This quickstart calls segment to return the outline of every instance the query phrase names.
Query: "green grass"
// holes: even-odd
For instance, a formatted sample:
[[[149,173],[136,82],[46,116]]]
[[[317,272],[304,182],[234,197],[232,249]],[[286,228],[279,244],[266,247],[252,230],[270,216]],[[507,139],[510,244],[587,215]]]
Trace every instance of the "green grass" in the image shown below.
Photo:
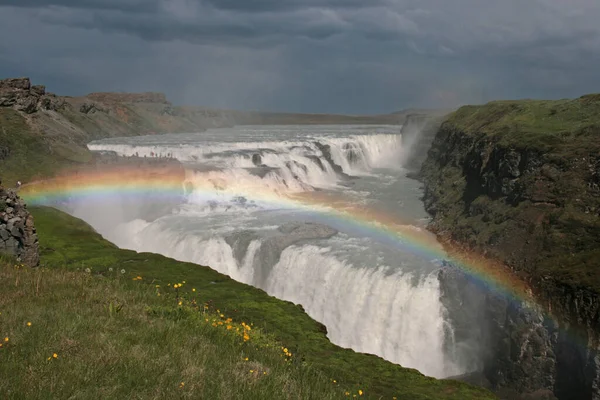
[[[357,353],[331,344],[325,334],[324,327],[307,316],[300,307],[271,297],[261,290],[237,282],[206,267],[175,261],[159,255],[122,250],[103,239],[82,221],[50,208],[32,208],[41,244],[42,270],[32,271],[4,266],[2,270],[0,308],[0,334],[12,337],[0,354],[0,397],[5,398],[92,398],[172,398],[176,397],[211,398],[344,398],[346,390],[355,394],[360,389],[364,391],[363,398],[408,399],[495,399],[488,391],[455,381],[427,378],[417,371],[400,367],[375,356]],[[246,343],[235,333],[228,334],[223,326],[212,327],[212,319],[232,318],[231,324],[237,327],[243,322],[254,325]],[[179,292],[185,298],[182,309],[178,305],[171,285],[185,281]],[[293,355],[290,362],[283,361],[281,346],[285,346]],[[203,314],[206,303],[210,313],[224,314],[223,318],[210,315],[208,324]],[[270,371],[267,376],[254,377],[250,370]],[[122,305],[120,312],[112,316],[108,307]],[[55,352],[59,355],[58,359],[46,360]],[[198,311],[189,302],[193,299],[199,307]],[[144,279],[132,281],[138,275]]]
[[[259,330],[228,322],[225,315],[193,303],[197,296],[189,292],[178,298],[176,289],[131,280],[131,274],[105,270],[100,274],[75,271],[20,268],[5,262],[0,266],[0,342],[0,398],[5,399],[67,399],[182,398],[229,399],[326,399],[343,398],[346,391],[358,394],[358,388],[341,386],[309,366],[284,353],[279,342]],[[250,340],[244,341],[242,334],[245,330]]]
[[[491,102],[483,106],[468,106],[462,107],[451,115],[445,123],[450,126],[465,133],[475,135],[485,135],[493,138],[502,144],[528,148],[535,148],[544,150],[568,143],[573,135],[588,134],[581,129],[594,125],[600,125],[600,95],[587,95],[576,99],[557,100],[553,101],[542,100],[498,101]]]

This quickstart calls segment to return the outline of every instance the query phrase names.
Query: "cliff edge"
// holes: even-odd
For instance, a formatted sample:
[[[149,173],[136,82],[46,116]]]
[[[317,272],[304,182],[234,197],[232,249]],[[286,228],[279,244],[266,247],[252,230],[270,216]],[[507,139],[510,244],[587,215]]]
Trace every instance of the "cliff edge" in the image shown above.
[[[484,370],[493,387],[513,389],[520,393],[550,388],[559,399],[600,399],[600,362],[598,340],[600,329],[600,181],[600,95],[595,94],[571,100],[547,101],[495,101],[482,106],[466,106],[451,114],[438,130],[420,174],[425,184],[424,202],[427,210],[433,217],[431,228],[443,239],[502,262],[530,284],[543,309],[532,309],[526,304],[495,303],[487,296],[480,301],[488,302],[488,320],[492,334],[488,337],[490,356]],[[574,345],[572,337],[577,339],[583,346]]]

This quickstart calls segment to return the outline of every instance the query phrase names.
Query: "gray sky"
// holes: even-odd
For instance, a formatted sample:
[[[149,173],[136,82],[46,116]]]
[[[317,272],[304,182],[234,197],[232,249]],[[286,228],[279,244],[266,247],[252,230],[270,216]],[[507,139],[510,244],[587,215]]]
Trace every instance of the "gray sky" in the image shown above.
[[[173,103],[244,109],[306,112],[383,113],[410,107],[447,107],[496,99],[534,97],[552,98],[573,97],[600,90],[600,0],[60,0],[0,0],[0,77],[29,76],[37,84],[46,84],[49,90],[59,94],[78,95],[94,91],[164,91]]]

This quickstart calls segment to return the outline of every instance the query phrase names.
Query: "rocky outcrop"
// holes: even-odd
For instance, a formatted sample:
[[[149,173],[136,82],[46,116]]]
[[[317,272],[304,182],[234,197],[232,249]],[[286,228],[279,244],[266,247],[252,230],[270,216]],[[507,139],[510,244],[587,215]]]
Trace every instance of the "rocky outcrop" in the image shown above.
[[[0,107],[10,107],[28,114],[34,113],[40,109],[56,111],[64,107],[64,100],[51,93],[46,93],[45,86],[41,85],[32,86],[29,78],[15,78],[11,79],[0,80]]]
[[[344,179],[348,179],[352,177],[345,173],[342,167],[335,162],[331,154],[331,146],[327,144],[323,144],[315,140],[314,145],[320,150],[323,156],[329,163],[338,176]]]
[[[532,290],[535,300],[509,299],[493,295],[470,283],[468,277],[455,272],[442,274],[440,279],[447,307],[459,313],[478,315],[486,328],[478,333],[464,327],[462,340],[474,340],[468,335],[479,335],[480,343],[485,343],[482,371],[497,393],[541,393],[550,389],[559,400],[582,399],[600,399],[599,339],[600,335],[600,192],[597,185],[597,168],[600,158],[600,124],[596,123],[600,104],[585,103],[582,98],[554,105],[550,102],[507,102],[463,108],[448,118],[438,130],[420,174],[425,184],[424,202],[427,210],[433,217],[430,227],[445,243],[455,243],[469,252],[475,252],[504,264],[510,273],[522,278]],[[569,118],[587,123],[565,124]],[[481,309],[471,310],[473,304],[481,304]],[[466,324],[458,316],[457,326]],[[545,111],[546,106],[558,111]],[[531,108],[538,114],[529,115]]]
[[[33,219],[30,213],[28,212],[24,203],[17,195],[14,191],[0,186],[0,252],[15,257],[17,261],[29,266],[34,267],[39,264],[38,241]]]

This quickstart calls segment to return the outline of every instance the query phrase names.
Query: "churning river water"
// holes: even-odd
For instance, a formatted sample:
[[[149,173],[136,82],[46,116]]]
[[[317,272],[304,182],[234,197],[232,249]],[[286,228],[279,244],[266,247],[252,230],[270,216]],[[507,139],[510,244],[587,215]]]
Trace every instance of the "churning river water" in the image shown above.
[[[263,289],[273,296],[301,304],[310,316],[326,325],[329,339],[338,345],[373,354],[434,377],[454,376],[473,370],[453,342],[453,330],[441,299],[437,274],[439,263],[371,235],[368,230],[357,229],[366,218],[350,213],[347,219],[327,218],[327,214],[311,206],[317,197],[325,206],[337,203],[351,205],[353,210],[371,210],[426,236],[427,216],[419,199],[422,193],[419,183],[406,177],[402,164],[407,152],[403,145],[399,126],[240,126],[197,133],[107,139],[89,143],[90,150],[114,152],[122,156],[168,157],[178,159],[185,167],[184,197],[160,206],[142,208],[138,197],[133,204],[125,198],[110,205],[111,212],[99,213],[94,204],[70,204],[69,211],[94,226],[102,235],[122,248],[159,253],[177,259],[209,266],[237,280]]]

